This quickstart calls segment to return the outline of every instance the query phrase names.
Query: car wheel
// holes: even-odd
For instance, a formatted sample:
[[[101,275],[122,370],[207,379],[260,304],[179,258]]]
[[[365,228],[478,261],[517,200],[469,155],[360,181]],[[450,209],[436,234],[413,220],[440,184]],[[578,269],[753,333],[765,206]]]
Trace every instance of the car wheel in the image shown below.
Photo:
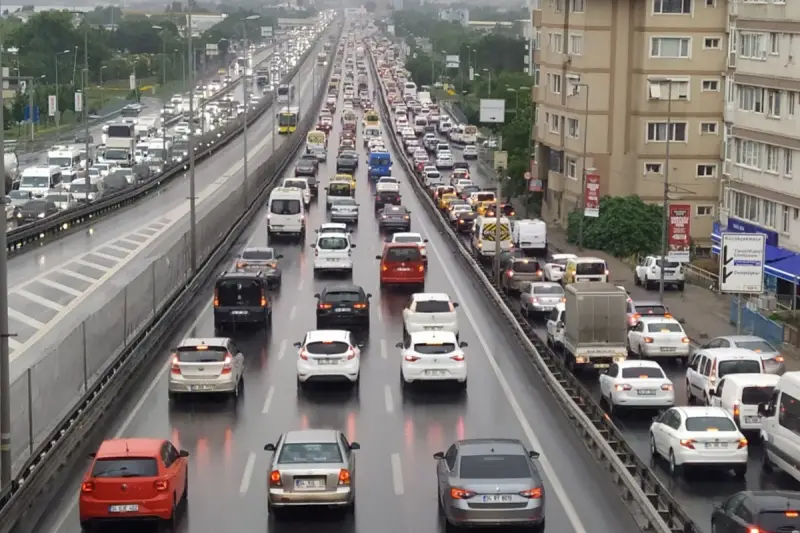
[[[680,292],[684,292],[685,286],[685,282],[680,282],[678,285],[678,289]]]
[[[693,394],[692,395],[690,384],[688,380],[687,380],[685,384],[687,400],[687,405],[692,405],[696,402],[695,401]]]
[[[742,464],[744,465],[737,465],[733,468],[734,476],[737,480],[742,481],[740,480],[746,479],[745,478],[747,471],[747,464]]]
[[[92,525],[88,522],[81,522],[80,527],[81,531],[84,533],[92,533],[94,530]]]
[[[761,462],[762,470],[770,473],[773,469],[773,465],[769,458],[765,443],[762,441],[762,451]]]
[[[651,459],[655,460],[657,458],[658,454],[655,442],[654,436],[651,432],[650,437],[650,453]]]
[[[680,474],[681,466],[676,464],[675,459],[674,452],[670,448],[668,461],[669,465],[669,470],[672,477],[676,476]]]

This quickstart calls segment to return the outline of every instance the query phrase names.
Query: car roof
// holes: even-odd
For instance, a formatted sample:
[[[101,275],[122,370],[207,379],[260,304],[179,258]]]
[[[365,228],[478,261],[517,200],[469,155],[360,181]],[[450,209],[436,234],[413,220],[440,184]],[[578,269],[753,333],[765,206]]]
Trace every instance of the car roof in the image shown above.
[[[248,246],[242,250],[242,253],[247,252],[274,252],[274,248],[270,247],[258,246]]]
[[[643,306],[662,307],[666,308],[666,304],[656,300],[633,300],[632,303],[636,306]]]
[[[126,438],[124,439],[110,439],[102,442],[96,453],[96,458],[123,457],[139,456],[156,457],[159,455],[164,439],[154,438]]]
[[[784,511],[788,510],[795,511],[800,507],[800,492],[784,490],[766,490],[764,491],[742,491],[737,494],[744,494],[746,498],[755,503],[758,510],[761,511],[769,510]]]
[[[459,455],[485,455],[494,453],[504,455],[526,455],[524,446],[521,441],[516,439],[494,438],[478,438],[476,439],[467,439],[458,441],[459,449]]]
[[[558,283],[554,282],[540,281],[542,282],[532,282],[531,284],[533,288],[535,288],[539,287],[544,288],[561,287],[562,286]]]
[[[734,343],[743,342],[750,342],[754,341],[769,342],[764,339],[758,336],[754,335],[727,335],[723,336],[716,337],[711,341],[718,339],[724,339]]]
[[[422,237],[420,233],[416,232],[395,232],[392,237],[393,239],[399,237],[417,237],[421,239],[422,239]]]
[[[339,433],[337,430],[329,429],[306,429],[304,430],[295,430],[289,431],[284,434],[283,444],[306,443],[338,443],[339,437]]]
[[[415,301],[445,301],[449,302],[450,298],[448,294],[444,293],[414,293],[411,298]]]
[[[323,293],[340,292],[358,292],[363,291],[362,287],[358,285],[350,283],[338,283],[334,284],[329,284],[323,289]]]
[[[760,354],[751,350],[742,348],[705,348],[696,352],[696,354],[705,354],[713,358],[736,359],[747,359],[761,361],[761,357]]]
[[[621,368],[661,368],[658,362],[650,360],[639,360],[627,359],[616,363]]]
[[[742,386],[776,386],[782,376],[775,374],[765,374],[761,373],[757,374],[753,373],[754,374],[728,374],[722,377],[727,382],[732,382]]]
[[[187,337],[179,344],[178,348],[185,347],[192,347],[204,345],[209,346],[224,346],[230,339],[226,337],[213,337],[203,338]]]
[[[685,418],[689,418],[710,416],[730,418],[727,412],[722,407],[706,406],[676,406],[675,409],[682,413]]]
[[[410,344],[418,344],[416,343],[424,344],[428,343],[432,344],[443,343],[453,343],[458,345],[457,339],[455,333],[450,331],[420,331],[416,332],[410,333]]]
[[[318,239],[325,238],[337,237],[348,238],[350,234],[344,231],[340,231],[332,232],[334,231],[330,232],[326,232],[325,234],[320,234],[318,235]]]
[[[669,323],[676,324],[680,325],[679,321],[673,318],[661,316],[643,316],[638,320],[646,324],[649,323]]]
[[[346,330],[327,329],[325,330],[315,330],[307,332],[307,343],[313,342],[334,341],[348,342],[348,338],[349,332]]]

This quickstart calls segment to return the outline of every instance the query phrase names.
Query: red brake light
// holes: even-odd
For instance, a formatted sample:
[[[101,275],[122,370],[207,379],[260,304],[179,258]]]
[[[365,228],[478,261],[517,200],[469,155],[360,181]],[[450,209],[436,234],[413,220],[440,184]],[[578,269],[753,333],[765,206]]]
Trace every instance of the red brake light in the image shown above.
[[[347,360],[351,360],[355,358],[356,354],[355,349],[354,351],[351,347],[345,354]]]
[[[464,361],[465,358],[463,354],[457,354],[450,357],[452,360],[457,361],[459,362]]]
[[[414,355],[410,355],[410,354],[404,357],[405,360],[409,362],[415,362],[421,359],[420,358],[420,357]]]
[[[237,268],[240,269],[247,267],[247,263],[243,262],[237,262]]]
[[[507,277],[509,278],[513,278],[514,274],[515,273],[511,270],[508,270],[506,273]]]
[[[538,499],[542,498],[543,494],[543,488],[534,488],[528,490],[519,492],[519,495],[531,499]]]
[[[354,307],[356,309],[365,309],[367,308],[367,304],[361,303],[357,304],[355,304]]]
[[[171,367],[171,373],[176,375],[180,375],[181,373],[180,367],[179,364],[179,358],[177,354],[173,354],[172,362]]]
[[[424,265],[419,265],[418,268],[418,272],[424,272]]]
[[[627,384],[618,384],[613,387],[617,391],[628,391],[632,390],[632,389],[631,385]]]
[[[349,470],[345,469],[341,469],[339,474],[338,481],[338,485],[350,485],[350,482],[351,478]]]
[[[90,493],[94,491],[95,486],[94,482],[89,481],[87,482],[83,482],[81,487],[81,491],[84,493]]]
[[[299,355],[300,359],[304,360],[308,360],[308,352],[305,350],[301,350],[299,353]]]
[[[694,446],[694,440],[690,439],[684,439],[680,440],[680,445],[689,449],[695,449]]]
[[[221,374],[230,374],[232,371],[232,357],[230,354],[226,354],[224,361],[223,370],[222,368]]]
[[[262,288],[261,293],[260,303],[261,307],[266,307],[267,305],[267,300],[266,295],[264,290]]]
[[[454,499],[468,499],[474,496],[477,493],[459,488],[451,488],[451,497]]]
[[[214,290],[214,294],[213,305],[214,307],[218,307],[219,305],[219,299],[218,290],[216,287]]]
[[[319,305],[319,309],[330,309],[332,308],[332,304],[322,303],[320,304]]]
[[[748,445],[748,440],[745,438],[741,438],[740,440],[739,438],[737,449],[741,449],[747,447]]]
[[[164,492],[168,490],[169,488],[169,482],[166,480],[156,480],[155,482],[154,480],[154,485],[155,489],[159,492]]]
[[[270,486],[275,487],[281,487],[282,485],[282,481],[280,473],[278,470],[273,470],[270,475]]]
[[[799,517],[798,512],[792,511],[788,511],[784,513],[786,517],[791,518],[795,518]]]
[[[739,417],[740,415],[740,407],[738,402],[735,402],[733,406],[733,416],[735,417]]]

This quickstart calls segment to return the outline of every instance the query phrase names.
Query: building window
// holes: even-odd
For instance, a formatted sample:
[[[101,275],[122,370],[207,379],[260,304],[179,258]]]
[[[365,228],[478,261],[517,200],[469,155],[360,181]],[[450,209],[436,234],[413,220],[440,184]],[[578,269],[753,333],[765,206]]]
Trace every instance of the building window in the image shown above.
[[[716,0],[705,0],[705,3],[706,7],[716,7]]]
[[[563,53],[563,38],[562,34],[558,33],[549,33],[549,47],[551,52],[558,53]]]
[[[772,173],[777,174],[779,169],[779,151],[778,147],[771,145],[765,145],[766,171]]]
[[[689,80],[678,80],[672,79],[670,80],[648,80],[649,99],[656,100],[671,100],[675,101],[682,100],[689,100],[690,84]]]
[[[667,142],[667,122],[647,122],[647,142]],[[686,122],[673,122],[669,124],[670,136],[669,141],[686,142],[688,138],[688,127]]]
[[[798,93],[794,91],[786,91],[787,115],[792,118],[795,114],[795,107]]]
[[[712,216],[713,214],[714,209],[712,205],[700,205],[696,206],[696,215],[699,216]]]
[[[696,174],[698,178],[715,178],[717,174],[717,164],[697,164],[697,170]]]
[[[783,233],[788,234],[790,229],[790,207],[785,205],[782,208],[782,225],[781,229]]]
[[[789,178],[793,178],[793,158],[794,150],[787,148],[783,148],[783,173],[784,177]]]
[[[741,32],[739,38],[739,54],[742,58],[757,59],[766,59],[765,35],[758,33],[751,33]]]
[[[569,137],[577,139],[579,136],[579,123],[578,119],[574,118],[567,118],[567,134]]]
[[[780,55],[780,35],[774,31],[769,34],[770,50],[770,55]]]
[[[700,133],[706,135],[714,135],[718,134],[718,122],[701,122],[700,127]]]
[[[761,218],[757,221],[767,227],[776,228],[776,203],[771,201],[762,199],[761,201],[760,212]]]
[[[691,38],[687,37],[651,37],[651,43],[650,56],[654,58],[690,58]]]
[[[583,36],[579,34],[569,34],[569,54],[574,55],[582,55],[583,41]]]
[[[549,124],[550,132],[556,134],[560,133],[560,116],[556,114],[551,114],[548,121]]]
[[[758,170],[760,170],[760,144],[753,141],[742,139],[736,139],[736,147],[735,162],[739,165]]]
[[[775,117],[780,118],[781,114],[781,91],[772,89],[768,89],[767,92],[767,115],[771,117]]]
[[[562,89],[562,76],[559,74],[553,74],[551,80],[552,80],[551,87],[551,91],[556,94],[560,94]]]
[[[717,50],[721,49],[721,38],[717,37],[704,37],[704,49],[711,50]]]
[[[653,0],[653,14],[692,14],[692,0]]]
[[[662,163],[644,163],[644,170],[645,174],[651,173],[654,174],[661,174],[663,166]]]
[[[577,179],[577,173],[578,175],[577,166],[577,159],[566,157],[566,174],[568,178],[573,179]]]
[[[580,13],[585,11],[585,0],[571,0],[571,8],[572,12]]]
[[[736,91],[738,98],[738,106],[739,110],[760,113],[764,112],[764,89],[761,88],[736,84]]]
[[[719,80],[708,79],[706,80],[702,80],[702,91],[707,92],[718,92],[720,87]]]

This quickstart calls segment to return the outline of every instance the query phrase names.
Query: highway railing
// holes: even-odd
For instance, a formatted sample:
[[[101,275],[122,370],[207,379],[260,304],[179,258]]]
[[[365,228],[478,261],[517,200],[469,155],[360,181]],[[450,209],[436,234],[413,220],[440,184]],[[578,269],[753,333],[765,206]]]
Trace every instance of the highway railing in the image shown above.
[[[7,231],[7,248],[9,254],[18,254],[30,250],[32,245],[40,245],[45,241],[60,237],[84,224],[96,222],[99,218],[131,204],[150,194],[186,170],[186,161],[167,167],[163,173],[148,178],[135,186],[86,204],[79,205],[32,223]],[[243,128],[243,117],[239,117],[217,130],[211,131],[195,138],[195,159],[199,161],[213,154],[218,149],[237,137]],[[242,78],[239,78],[202,101],[197,112],[210,103],[218,100],[235,88]],[[248,110],[248,123],[252,123],[272,105],[272,96],[268,95],[256,109]],[[281,81],[286,83],[294,77],[307,58],[308,50],[297,64]],[[166,120],[165,125],[170,126],[182,120],[183,116],[176,116]],[[275,54],[271,54],[252,68],[254,69],[268,61]]]
[[[264,205],[270,192],[305,143],[305,134],[315,126],[317,113],[313,112],[302,118],[294,135],[290,137],[235,190],[221,194],[217,204],[197,221],[197,242],[198,271],[193,276],[189,259],[191,242],[188,230],[177,238],[169,250],[146,266],[137,278],[113,297],[92,317],[83,323],[62,346],[48,354],[29,371],[12,382],[12,412],[21,412],[12,421],[12,452],[18,459],[22,453],[29,455],[11,483],[0,492],[0,533],[9,533],[25,520],[30,509],[32,519],[38,518],[47,504],[46,499],[59,489],[57,482],[63,469],[74,466],[95,434],[113,420],[118,403],[154,364],[163,364],[166,346],[178,326],[198,306],[198,295],[207,290],[207,284],[240,236]],[[41,414],[47,409],[62,415],[34,445],[19,441],[18,437],[25,434],[36,414]],[[333,65],[330,61],[317,87],[311,109],[322,106]],[[84,352],[89,337],[95,343],[90,351]],[[75,390],[82,391],[76,402],[72,397]],[[341,35],[341,24],[337,30],[337,40]],[[129,313],[140,320],[128,319]],[[68,487],[76,492],[80,487]],[[207,299],[200,297],[204,306]]]
[[[701,531],[645,462],[638,458],[619,430],[586,388],[566,367],[563,360],[541,341],[529,323],[513,307],[507,297],[496,285],[490,268],[484,267],[464,244],[438,209],[429,193],[418,177],[396,136],[387,132],[404,168],[411,179],[409,184],[441,234],[448,239],[453,255],[465,265],[499,315],[505,317],[510,331],[519,342],[525,354],[549,388],[594,458],[605,467],[643,531],[659,533],[697,533]],[[379,96],[382,115],[390,119],[391,114],[382,85]],[[379,80],[373,57],[369,56],[374,79]]]

